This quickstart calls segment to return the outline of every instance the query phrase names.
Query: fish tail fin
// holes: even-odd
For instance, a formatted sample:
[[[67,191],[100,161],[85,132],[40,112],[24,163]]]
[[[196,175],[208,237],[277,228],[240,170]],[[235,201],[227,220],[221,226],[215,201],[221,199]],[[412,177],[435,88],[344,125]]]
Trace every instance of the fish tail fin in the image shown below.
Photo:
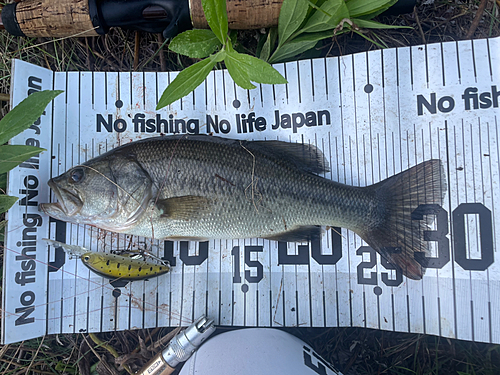
[[[428,230],[433,216],[418,215],[415,211],[421,204],[429,205],[427,209],[438,208],[442,203],[446,189],[446,185],[442,163],[437,159],[432,159],[421,163],[407,170],[369,187],[376,198],[378,219],[366,227],[370,229],[359,232],[360,236],[373,248],[377,251],[390,263],[400,268],[406,277],[417,280],[423,277],[428,262],[425,256],[428,251],[423,231]]]

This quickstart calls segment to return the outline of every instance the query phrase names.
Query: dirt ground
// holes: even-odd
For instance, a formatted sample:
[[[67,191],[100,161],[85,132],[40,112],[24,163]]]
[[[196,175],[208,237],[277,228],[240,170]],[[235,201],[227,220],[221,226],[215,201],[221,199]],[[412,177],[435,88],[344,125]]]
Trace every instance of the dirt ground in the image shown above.
[[[423,335],[379,331],[359,328],[291,328],[287,330],[310,344],[313,348],[345,374],[500,374],[500,346],[462,341]],[[174,54],[167,49],[168,43],[159,35],[116,29],[101,37],[55,40],[44,38],[15,38],[0,30],[0,95],[4,93],[0,117],[9,109],[4,95],[9,93],[11,59],[18,58],[58,71],[88,70],[99,71],[168,71],[179,70],[192,64],[195,60]],[[97,334],[93,337],[83,334],[52,336],[0,347],[0,374],[112,374],[125,373],[123,365],[130,371],[136,371],[160,348],[171,329],[158,329]],[[380,17],[383,23],[412,27],[405,29],[371,31],[366,34],[380,45],[373,44],[355,34],[345,34],[326,41],[302,57],[336,56],[377,49],[382,45],[389,48],[430,43],[494,37],[500,35],[500,0],[476,1],[427,0],[419,3],[413,12],[397,16]],[[263,34],[257,30],[238,32],[239,48],[253,53]]]

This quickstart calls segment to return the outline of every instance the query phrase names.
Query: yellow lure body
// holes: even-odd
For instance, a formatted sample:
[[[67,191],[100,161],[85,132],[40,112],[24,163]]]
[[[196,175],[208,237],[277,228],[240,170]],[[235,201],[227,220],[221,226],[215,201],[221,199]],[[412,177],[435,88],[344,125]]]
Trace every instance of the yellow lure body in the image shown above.
[[[169,272],[170,268],[169,266],[146,261],[141,259],[136,259],[131,256],[127,256],[105,253],[88,252],[81,255],[82,262],[90,269],[96,273],[106,278],[128,280],[138,280],[151,278]]]

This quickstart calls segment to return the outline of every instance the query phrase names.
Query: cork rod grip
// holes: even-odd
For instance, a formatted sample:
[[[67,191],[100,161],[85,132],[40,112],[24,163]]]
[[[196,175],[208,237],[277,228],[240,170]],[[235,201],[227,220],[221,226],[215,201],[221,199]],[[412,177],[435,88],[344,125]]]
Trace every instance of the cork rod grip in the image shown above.
[[[99,34],[95,31],[89,15],[89,9],[88,0],[23,0],[16,5],[16,17],[20,28],[25,35],[29,37],[37,37],[41,36],[48,37],[65,37],[84,32],[81,36],[95,36]]]
[[[255,29],[272,27],[277,25],[280,11],[283,0],[226,0],[228,19],[230,29]],[[192,24],[196,28],[208,28],[208,24],[205,17],[200,0],[189,0],[190,11]]]

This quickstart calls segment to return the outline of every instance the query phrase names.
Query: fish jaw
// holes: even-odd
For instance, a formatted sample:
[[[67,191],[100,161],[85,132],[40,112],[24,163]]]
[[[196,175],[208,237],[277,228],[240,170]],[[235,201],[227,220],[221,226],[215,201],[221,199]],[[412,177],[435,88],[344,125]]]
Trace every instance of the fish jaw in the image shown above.
[[[76,192],[69,191],[69,189],[61,188],[53,178],[47,183],[56,196],[58,202],[52,203],[43,203],[39,205],[40,210],[50,216],[63,221],[70,221],[72,217],[78,214],[83,206],[83,203]]]
[[[55,219],[67,222],[73,222],[77,223],[78,222],[75,218],[74,216],[67,216],[63,207],[65,207],[58,202],[56,203],[43,203],[39,204],[39,210],[44,213],[51,217],[55,218]]]

